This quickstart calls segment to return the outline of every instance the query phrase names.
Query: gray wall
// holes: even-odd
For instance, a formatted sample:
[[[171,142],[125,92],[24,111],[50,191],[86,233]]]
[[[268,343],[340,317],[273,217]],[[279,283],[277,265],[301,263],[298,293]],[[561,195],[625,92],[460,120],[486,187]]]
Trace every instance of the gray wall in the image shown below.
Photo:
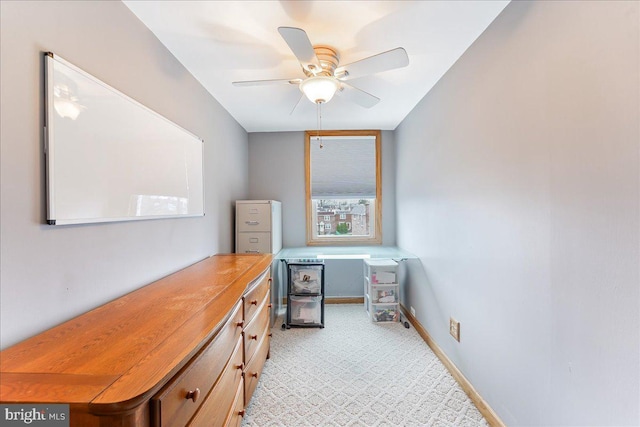
[[[406,272],[405,304],[415,307],[418,319],[504,421],[511,426],[601,426],[640,425],[639,292],[640,275],[639,100],[639,2],[512,2],[396,130],[398,246],[419,255]],[[461,321],[461,343],[448,336],[449,315]]]
[[[249,133],[249,193],[251,199],[272,199],[281,201],[283,210],[283,247],[306,247],[304,140],[304,132],[275,132],[271,133]],[[383,245],[396,246],[395,201],[395,140],[393,131],[382,131],[382,151]],[[330,296],[363,296],[363,273],[361,260],[327,260],[325,295]]]
[[[305,180],[304,157],[304,132],[275,132],[273,133],[249,133],[249,169],[249,198],[261,200],[278,200],[282,202],[283,239],[283,247],[301,247],[306,245],[305,224]]]
[[[1,347],[5,347],[215,253],[232,251],[232,201],[247,196],[248,135],[159,42],[122,2],[13,2],[1,1],[0,5],[1,153],[1,188],[0,307]],[[44,225],[45,211],[44,169],[42,149],[43,97],[43,51],[52,51],[192,132],[205,140],[205,217],[57,227]]]

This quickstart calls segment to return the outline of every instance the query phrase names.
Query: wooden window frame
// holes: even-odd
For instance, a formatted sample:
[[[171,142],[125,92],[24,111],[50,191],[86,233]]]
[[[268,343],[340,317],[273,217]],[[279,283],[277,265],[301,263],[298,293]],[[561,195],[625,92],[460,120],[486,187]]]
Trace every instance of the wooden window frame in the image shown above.
[[[364,245],[382,245],[382,191],[381,130],[347,130],[343,131],[333,130],[327,130],[323,131],[305,131],[305,172],[306,224],[307,246]],[[319,135],[320,137],[327,136],[375,136],[376,164],[376,187],[375,210],[375,222],[372,228],[374,235],[370,237],[354,236],[330,237],[314,238],[315,222],[313,215],[313,208],[311,194],[311,174],[310,143]]]

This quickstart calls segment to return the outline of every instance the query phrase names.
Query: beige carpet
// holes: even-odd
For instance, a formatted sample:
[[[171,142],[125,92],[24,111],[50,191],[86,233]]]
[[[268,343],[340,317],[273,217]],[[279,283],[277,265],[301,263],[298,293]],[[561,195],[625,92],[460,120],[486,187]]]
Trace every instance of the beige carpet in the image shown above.
[[[325,328],[292,328],[285,331],[274,327],[271,348],[271,359],[267,360],[263,374],[246,413],[242,426],[469,426],[484,426],[488,425],[472,402],[413,328],[407,329],[398,323],[390,324],[371,323],[362,305],[325,305]]]

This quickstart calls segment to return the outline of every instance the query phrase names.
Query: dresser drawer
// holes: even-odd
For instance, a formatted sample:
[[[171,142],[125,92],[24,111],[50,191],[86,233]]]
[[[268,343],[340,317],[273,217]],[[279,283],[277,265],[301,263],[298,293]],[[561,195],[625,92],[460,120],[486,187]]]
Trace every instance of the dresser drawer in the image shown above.
[[[236,223],[237,231],[243,232],[248,231],[271,231],[271,213],[272,205],[269,203],[259,204],[253,203],[249,204],[239,203],[236,206]]]
[[[258,284],[251,287],[244,297],[244,317],[245,325],[249,323],[257,311],[268,292],[270,288],[270,276],[268,270],[264,275],[260,277]]]
[[[244,336],[244,351],[245,356],[244,360],[248,362],[250,361],[264,335],[268,334],[270,316],[269,303],[269,292],[263,300],[259,310],[250,322],[246,324],[243,332]]]
[[[225,423],[225,427],[240,427],[242,423],[245,412],[244,407],[244,383],[242,380],[238,387],[231,412],[229,414]]]
[[[244,366],[243,362],[242,343],[239,339],[228,363],[218,381],[190,423],[188,427],[216,427],[225,425],[235,404],[236,391],[242,384],[243,370]]]
[[[270,342],[270,338],[267,333],[262,339],[252,358],[245,367],[245,383],[244,381],[245,388],[244,393],[245,407],[248,406],[250,399],[259,381],[269,350]]]
[[[271,232],[237,232],[236,253],[271,253]]]
[[[242,317],[243,313],[242,304],[238,303],[234,308],[229,319],[210,343],[173,379],[155,396],[150,401],[155,426],[184,426],[197,410],[227,364],[234,350],[236,343],[241,342],[241,336],[243,321]]]

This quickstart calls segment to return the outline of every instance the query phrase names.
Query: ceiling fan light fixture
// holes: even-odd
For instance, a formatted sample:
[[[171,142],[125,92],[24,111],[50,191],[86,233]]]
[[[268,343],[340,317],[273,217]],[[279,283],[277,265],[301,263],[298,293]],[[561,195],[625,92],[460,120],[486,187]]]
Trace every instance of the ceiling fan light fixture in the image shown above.
[[[305,79],[300,85],[300,89],[312,103],[326,103],[330,101],[339,88],[339,82],[336,78],[327,76],[315,76]]]

